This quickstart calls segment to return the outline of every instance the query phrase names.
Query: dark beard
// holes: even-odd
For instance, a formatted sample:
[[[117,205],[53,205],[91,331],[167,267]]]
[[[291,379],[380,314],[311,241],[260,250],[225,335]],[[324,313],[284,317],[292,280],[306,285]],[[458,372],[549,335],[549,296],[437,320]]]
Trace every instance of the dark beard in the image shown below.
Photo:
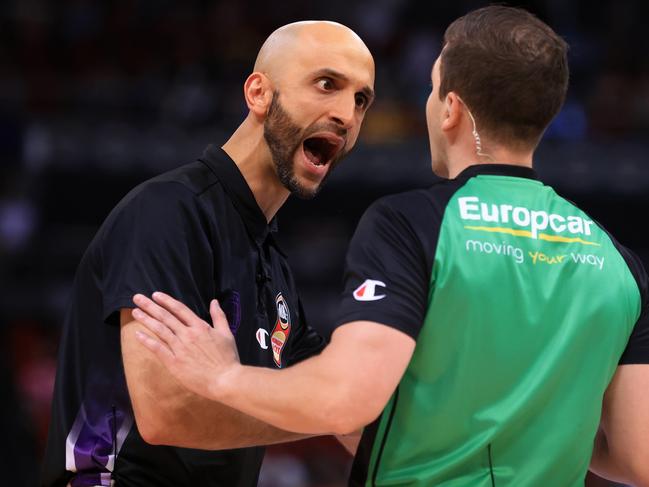
[[[264,124],[264,137],[271,153],[272,158],[277,170],[278,177],[283,186],[296,196],[302,199],[311,199],[318,193],[334,167],[345,154],[343,150],[328,164],[332,165],[320,184],[314,189],[307,188],[301,185],[294,172],[294,155],[299,150],[303,140],[307,134],[296,124],[292,120],[288,113],[284,110],[279,101],[279,92],[275,91]],[[310,128],[309,133],[315,133],[323,128],[327,128],[335,133],[341,132],[338,127],[331,128],[319,125]]]

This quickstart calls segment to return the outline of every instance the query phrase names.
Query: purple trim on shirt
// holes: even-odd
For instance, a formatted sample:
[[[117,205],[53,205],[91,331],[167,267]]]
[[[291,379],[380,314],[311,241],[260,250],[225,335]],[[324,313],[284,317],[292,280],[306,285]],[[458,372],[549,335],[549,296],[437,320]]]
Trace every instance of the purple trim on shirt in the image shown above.
[[[104,384],[96,384],[88,394],[88,398],[81,405],[73,426],[66,440],[66,469],[78,473],[70,482],[71,487],[84,487],[97,485],[110,486],[111,482],[111,473],[114,469],[115,459],[134,423],[134,418],[125,385],[122,390],[117,391],[115,387],[108,387]]]
[[[239,292],[233,290],[228,292],[223,299],[221,305],[228,320],[228,323],[232,334],[236,336],[241,320],[241,304]]]

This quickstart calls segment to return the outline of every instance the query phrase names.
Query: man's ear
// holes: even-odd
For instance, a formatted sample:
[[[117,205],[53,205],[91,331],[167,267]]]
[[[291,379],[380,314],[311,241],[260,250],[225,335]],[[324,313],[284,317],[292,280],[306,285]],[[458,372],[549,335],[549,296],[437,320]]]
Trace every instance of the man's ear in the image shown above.
[[[445,102],[446,106],[444,112],[441,127],[442,131],[447,131],[452,130],[458,127],[461,121],[462,115],[462,103],[458,96],[453,92],[449,92],[446,96]]]
[[[260,119],[265,119],[272,100],[273,92],[272,86],[270,80],[265,74],[258,72],[253,72],[246,80],[244,84],[244,97],[249,110],[256,117]]]

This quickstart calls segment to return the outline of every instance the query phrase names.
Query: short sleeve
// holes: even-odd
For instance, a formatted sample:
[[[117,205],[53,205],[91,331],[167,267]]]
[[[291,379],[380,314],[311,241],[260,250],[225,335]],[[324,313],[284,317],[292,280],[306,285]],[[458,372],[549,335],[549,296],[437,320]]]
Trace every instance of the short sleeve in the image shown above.
[[[629,364],[649,364],[649,278],[639,258],[629,250],[622,248],[621,251],[638,285],[641,298],[641,311],[638,319],[629,338],[626,349],[623,353],[619,362],[620,365]]]
[[[421,241],[411,223],[411,219],[389,199],[383,199],[371,205],[361,219],[351,242],[346,259],[344,279],[344,289],[341,299],[341,305],[335,324],[339,326],[352,321],[373,321],[395,328],[416,339],[423,324],[428,297],[430,271]]]
[[[214,295],[213,270],[213,253],[208,230],[202,218],[198,200],[192,192],[180,183],[170,182],[150,182],[137,189],[120,203],[109,217],[99,236],[99,260],[104,320],[108,323],[113,323],[115,314],[122,308],[133,308],[132,298],[135,293],[150,295],[155,291],[162,291],[180,300],[209,323],[208,303]]]

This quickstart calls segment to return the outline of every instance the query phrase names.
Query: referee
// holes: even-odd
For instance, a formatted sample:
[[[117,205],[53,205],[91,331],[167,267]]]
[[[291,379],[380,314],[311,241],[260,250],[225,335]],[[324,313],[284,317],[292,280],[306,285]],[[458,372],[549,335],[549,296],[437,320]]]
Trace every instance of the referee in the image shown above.
[[[264,449],[248,447],[304,437],[271,426],[225,406],[205,400],[183,388],[134,338],[141,326],[131,315],[133,293],[161,289],[182,298],[198,316],[209,318],[208,302],[217,297],[226,311],[240,360],[249,365],[281,369],[322,351],[323,339],[307,326],[286,257],[277,246],[275,214],[291,193],[303,198],[313,197],[333,168],[355,144],[364,115],[373,98],[374,64],[368,49],[356,34],[342,25],[329,22],[300,22],[282,27],[267,39],[243,88],[249,115],[223,147],[209,146],[199,160],[148,181],[131,191],[109,215],[80,262],[61,341],[51,422],[41,486],[255,487]]]
[[[432,90],[426,109],[434,172],[447,179],[429,188],[383,198],[370,207],[362,219],[350,246],[339,320],[331,342],[321,354],[284,371],[242,366],[236,359],[224,315],[219,314],[212,329],[169,296],[135,297],[142,310],[137,312],[149,331],[139,339],[191,390],[282,428],[302,433],[347,432],[366,425],[352,471],[350,486],[581,487],[589,467],[602,476],[637,486],[649,486],[649,279],[639,260],[583,211],[541,182],[532,168],[533,153],[544,131],[564,102],[568,84],[567,44],[546,25],[523,10],[493,5],[470,13],[452,23],[445,33],[444,47],[432,70]],[[196,349],[194,339],[212,337],[209,348]]]

